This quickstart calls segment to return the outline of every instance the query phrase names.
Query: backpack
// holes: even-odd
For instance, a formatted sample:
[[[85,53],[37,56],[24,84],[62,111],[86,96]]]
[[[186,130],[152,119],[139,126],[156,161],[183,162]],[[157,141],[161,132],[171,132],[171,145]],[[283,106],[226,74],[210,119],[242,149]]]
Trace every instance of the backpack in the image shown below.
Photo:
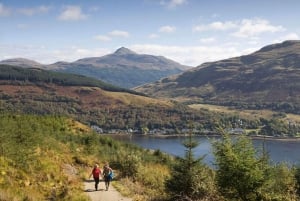
[[[113,179],[114,173],[113,175],[113,171],[110,167],[106,166],[105,166],[103,170],[104,175],[106,175],[109,179]]]
[[[111,181],[113,179],[114,175],[113,171],[111,170],[110,174],[108,175]]]

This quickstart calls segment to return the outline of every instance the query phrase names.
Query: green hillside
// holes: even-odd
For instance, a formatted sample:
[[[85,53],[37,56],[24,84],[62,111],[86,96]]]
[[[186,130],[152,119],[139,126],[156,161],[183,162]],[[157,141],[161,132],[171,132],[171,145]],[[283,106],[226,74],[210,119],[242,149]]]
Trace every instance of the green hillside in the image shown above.
[[[116,92],[125,92],[135,94],[142,94],[130,90],[114,86],[101,81],[94,78],[86,77],[87,76],[78,75],[67,73],[62,73],[35,68],[23,68],[14,66],[6,65],[0,65],[0,80],[21,81],[25,81],[35,83],[43,82],[44,83],[61,85],[66,86],[83,86],[98,87],[104,90]]]
[[[83,179],[87,179],[91,171],[94,164],[97,163],[102,166],[108,161],[115,172],[116,178],[115,184],[123,178],[133,177],[137,170],[132,168],[138,165],[143,169],[148,171],[150,165],[153,171],[159,167],[162,160],[166,162],[170,159],[166,156],[141,149],[136,146],[115,141],[107,137],[102,137],[92,132],[85,126],[71,119],[56,116],[20,115],[14,114],[0,114],[0,201],[39,201],[45,200],[74,201],[88,201],[89,199],[83,190]],[[162,195],[162,189],[159,188],[154,191],[157,195]],[[153,179],[160,181],[164,178],[157,174]],[[120,189],[123,184],[119,184]]]

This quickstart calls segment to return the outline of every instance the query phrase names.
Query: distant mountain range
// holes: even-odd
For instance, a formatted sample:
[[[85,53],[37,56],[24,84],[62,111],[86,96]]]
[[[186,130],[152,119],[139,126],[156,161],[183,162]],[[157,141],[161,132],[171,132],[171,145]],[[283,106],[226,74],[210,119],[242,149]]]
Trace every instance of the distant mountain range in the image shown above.
[[[185,102],[209,103],[220,105],[226,105],[244,108],[251,108],[255,109],[264,108],[279,110],[287,112],[300,113],[300,41],[284,41],[286,42],[271,45],[264,47],[258,51],[248,55],[223,60],[214,62],[205,63],[195,68],[188,70],[181,74],[162,79],[159,81],[136,88],[135,90],[152,96],[159,97],[171,98]]]
[[[144,54],[138,54],[124,47],[117,49],[114,53],[105,56],[99,57],[84,58],[71,63],[67,62],[58,62],[48,65],[44,65],[31,60],[20,58],[5,60],[1,61],[0,64],[5,64],[24,67],[26,68],[31,67],[43,68],[44,69],[83,75],[95,78],[114,85],[126,88],[132,88],[147,83],[152,82],[171,75],[180,73],[191,67],[182,65],[176,62],[161,56],[156,56]]]

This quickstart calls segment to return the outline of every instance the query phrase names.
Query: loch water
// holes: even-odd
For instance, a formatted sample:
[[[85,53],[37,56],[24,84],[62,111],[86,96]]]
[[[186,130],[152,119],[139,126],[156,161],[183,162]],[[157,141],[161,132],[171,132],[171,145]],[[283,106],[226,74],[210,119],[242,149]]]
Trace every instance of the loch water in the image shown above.
[[[291,165],[300,165],[300,140],[288,140],[266,139],[252,139],[252,143],[259,153],[264,147],[268,154],[272,163],[276,163],[285,162]],[[169,154],[177,156],[184,156],[185,152],[185,148],[181,143],[187,138],[183,137],[156,137],[152,136],[130,135],[114,135],[113,138],[123,141],[133,143],[147,149],[160,150]],[[201,144],[193,150],[196,157],[200,157],[205,155],[204,162],[213,167],[214,159],[212,152],[212,142],[219,139],[219,137],[212,137],[196,136],[195,139]]]

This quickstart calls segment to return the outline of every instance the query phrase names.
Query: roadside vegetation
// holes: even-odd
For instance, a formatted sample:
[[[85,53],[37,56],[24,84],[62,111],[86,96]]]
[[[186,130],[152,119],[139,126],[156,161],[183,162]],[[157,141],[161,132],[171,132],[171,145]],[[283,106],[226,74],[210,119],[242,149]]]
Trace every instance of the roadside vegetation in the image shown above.
[[[202,201],[206,200],[215,201],[253,201],[257,200],[268,201],[294,201],[299,200],[300,168],[283,163],[273,164],[269,161],[268,156],[263,150],[259,152],[255,151],[249,139],[244,136],[231,137],[224,132],[222,139],[212,143],[216,162],[214,169],[203,163],[203,157],[196,158],[193,154],[193,149],[198,146],[198,142],[193,139],[192,128],[188,138],[184,143],[186,150],[186,155],[181,158],[172,157],[157,150],[146,150],[133,145],[114,140],[94,133],[86,126],[69,118],[56,116],[23,115],[13,114],[0,114],[0,121],[0,201],[71,200],[89,201],[89,197],[83,192],[83,180],[87,178],[94,163],[104,164],[107,160],[115,171],[116,175],[113,185],[126,196],[132,197],[134,201]]]

